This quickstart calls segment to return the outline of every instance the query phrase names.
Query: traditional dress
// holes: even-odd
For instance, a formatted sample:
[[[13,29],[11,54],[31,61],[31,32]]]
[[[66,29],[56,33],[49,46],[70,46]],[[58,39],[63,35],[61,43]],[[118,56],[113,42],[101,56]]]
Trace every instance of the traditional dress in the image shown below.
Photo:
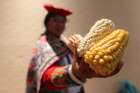
[[[71,69],[72,67],[72,54],[70,50],[67,46],[61,39],[56,37],[50,33],[46,34],[48,35],[42,35],[39,40],[38,40],[36,45],[33,49],[33,56],[29,65],[29,69],[27,75],[27,82],[26,93],[84,93],[84,90],[82,86],[84,82],[81,81],[74,76]]]

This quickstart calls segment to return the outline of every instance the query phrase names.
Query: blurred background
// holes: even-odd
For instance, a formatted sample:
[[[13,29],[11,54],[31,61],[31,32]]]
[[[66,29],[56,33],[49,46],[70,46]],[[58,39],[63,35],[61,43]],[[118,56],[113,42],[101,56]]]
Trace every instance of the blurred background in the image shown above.
[[[140,33],[140,0],[0,0],[0,93],[24,93],[25,87],[25,83],[27,68],[27,66],[31,57],[31,50],[39,36],[45,29],[43,23],[44,18],[47,13],[43,8],[44,3],[49,3],[54,4],[57,6],[63,7],[73,10],[74,14],[68,18],[67,28],[64,35],[69,36],[73,34],[78,33],[82,35],[86,34],[90,28],[94,23],[96,21],[102,18],[108,18],[114,21],[118,29],[119,28],[123,28],[129,31],[130,35],[129,45],[128,46],[123,61],[126,63],[120,73],[112,77],[104,79],[94,79],[90,80],[84,85],[87,93],[117,93],[118,89],[120,85],[120,81],[127,79],[132,81],[135,86],[140,90],[140,61]]]

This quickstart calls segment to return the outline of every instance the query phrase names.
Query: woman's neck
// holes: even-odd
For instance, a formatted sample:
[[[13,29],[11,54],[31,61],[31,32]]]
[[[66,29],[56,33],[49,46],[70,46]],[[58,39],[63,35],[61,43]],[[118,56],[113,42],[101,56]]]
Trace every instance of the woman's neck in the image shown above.
[[[52,38],[60,39],[61,35],[59,36],[55,34],[48,31],[46,31],[45,34],[47,37]]]

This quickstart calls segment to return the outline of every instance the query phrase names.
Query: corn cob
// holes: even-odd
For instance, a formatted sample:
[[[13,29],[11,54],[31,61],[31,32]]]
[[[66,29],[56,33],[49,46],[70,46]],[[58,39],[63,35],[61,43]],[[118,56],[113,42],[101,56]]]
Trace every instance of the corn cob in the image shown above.
[[[111,20],[107,19],[102,19],[98,21],[91,27],[91,28],[87,35],[82,39],[77,50],[79,55],[79,56],[83,56],[84,53],[88,50],[90,50],[88,49],[92,46],[98,41],[102,39],[107,35],[111,33],[114,28],[114,24]]]
[[[114,31],[101,40],[95,43],[95,45],[90,48],[84,55],[84,58],[85,62],[89,64],[90,66],[96,73],[101,75],[104,76],[110,75],[117,67],[119,62],[120,62],[120,58],[121,59],[124,52],[125,47],[127,46],[128,38],[128,32],[122,29],[118,29]]]

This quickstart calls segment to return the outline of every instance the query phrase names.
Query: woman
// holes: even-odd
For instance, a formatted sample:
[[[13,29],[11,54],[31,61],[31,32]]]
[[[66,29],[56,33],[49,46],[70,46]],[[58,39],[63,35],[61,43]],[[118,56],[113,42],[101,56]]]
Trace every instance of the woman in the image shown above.
[[[80,36],[78,35],[74,35],[67,39],[63,36],[63,34],[67,20],[67,16],[71,15],[73,13],[70,11],[65,9],[59,8],[57,8],[51,5],[45,5],[44,7],[48,12],[48,13],[45,19],[44,24],[46,28],[46,30],[41,36],[36,45],[33,49],[33,55],[29,68],[27,76],[27,84],[26,93],[84,93],[83,85],[86,81],[86,79],[96,77],[101,77],[89,68],[88,64],[84,63],[82,59],[77,57],[76,50],[77,47],[80,40]],[[115,72],[112,75],[116,74],[120,69],[120,68]]]

